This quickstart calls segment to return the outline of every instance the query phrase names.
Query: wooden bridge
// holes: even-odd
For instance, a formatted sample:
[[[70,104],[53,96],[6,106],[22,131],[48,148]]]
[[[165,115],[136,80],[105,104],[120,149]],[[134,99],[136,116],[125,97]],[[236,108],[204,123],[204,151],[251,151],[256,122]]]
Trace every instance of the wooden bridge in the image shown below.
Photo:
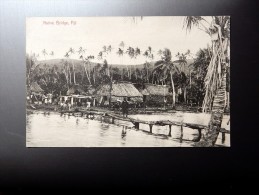
[[[169,127],[169,131],[168,136],[171,136],[171,133],[172,125],[176,126],[180,126],[181,130],[181,134],[183,131],[183,127],[185,127],[198,130],[198,137],[191,141],[198,142],[199,142],[201,138],[202,135],[201,130],[207,128],[208,126],[198,124],[179,122],[166,120],[150,121],[146,121],[132,118],[128,117],[124,117],[114,113],[107,113],[95,111],[60,111],[61,115],[66,114],[76,116],[85,116],[90,119],[93,119],[95,115],[97,115],[101,117],[101,121],[103,121],[103,118],[110,118],[111,120],[111,124],[115,124],[115,119],[117,120],[130,122],[134,124],[135,129],[139,130],[139,126],[140,124],[144,124],[149,125],[149,129],[151,134],[154,125],[160,126],[164,126],[168,125]],[[222,128],[220,132],[222,133],[222,139],[226,140],[225,139],[225,135],[226,133],[230,133],[230,131],[225,129],[226,128]]]

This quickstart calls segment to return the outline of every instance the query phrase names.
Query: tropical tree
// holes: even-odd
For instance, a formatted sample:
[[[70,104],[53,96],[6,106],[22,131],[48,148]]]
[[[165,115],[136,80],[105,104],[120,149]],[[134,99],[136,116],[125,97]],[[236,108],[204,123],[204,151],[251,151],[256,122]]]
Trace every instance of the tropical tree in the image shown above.
[[[66,52],[65,56],[63,56],[67,59],[65,65],[66,70],[68,74],[69,80],[69,84],[73,83],[72,82],[71,77],[71,73],[70,66],[68,60],[70,57],[69,52]]]
[[[126,51],[126,52],[131,60],[135,58],[135,49],[129,46],[127,50]],[[128,72],[128,76],[131,81],[131,65],[129,69],[127,65]]]
[[[178,59],[179,60],[174,62],[178,62],[179,66],[179,69],[181,73],[180,76],[180,81],[181,79],[180,85],[180,89],[182,90],[183,88],[183,95],[185,104],[187,100],[187,86],[189,85],[191,77],[190,76],[190,68],[185,66],[187,66],[187,57],[189,56],[190,52],[190,50],[188,50],[184,53],[179,54],[181,53],[178,52],[176,56]],[[187,80],[187,76],[189,72],[189,80]]]
[[[28,88],[31,86],[31,81],[32,83],[34,75],[33,73],[36,68],[36,67],[40,64],[36,62],[38,61],[37,59],[39,56],[39,54],[36,54],[34,53],[30,55],[28,53],[26,56],[26,77],[27,83],[26,81]]]
[[[53,57],[54,55],[54,51],[51,51],[49,55]]]
[[[69,89],[71,82],[71,75],[70,66],[68,61],[69,57],[69,53],[67,51],[66,54],[63,56],[67,59],[66,60],[62,60],[63,68],[63,70],[62,71],[65,76],[67,83],[67,88]]]
[[[141,50],[137,47],[135,48],[134,59],[136,60],[141,53]],[[136,67],[134,71],[135,71],[135,75],[136,81],[138,76],[138,75],[136,71]],[[135,64],[136,66],[136,61]]]
[[[206,145],[214,145],[217,139],[218,134],[220,130],[223,116],[224,109],[226,105],[226,74],[229,66],[230,56],[229,50],[230,44],[230,16],[212,16],[211,21],[207,21],[206,17],[190,16],[185,18],[185,23],[186,29],[190,30],[194,27],[199,28],[211,37],[211,44],[212,52],[211,58],[205,78],[205,95],[202,109],[204,113],[208,109],[212,110],[211,118],[208,130],[206,134],[205,141]]]
[[[107,61],[108,59],[110,64],[113,64],[111,63],[112,59],[113,58],[108,58],[108,56],[112,53],[112,49],[111,45],[107,45],[109,46],[104,46],[103,48],[104,50],[103,51],[106,55],[105,56]],[[107,68],[107,72],[108,76],[112,76],[110,74],[111,70],[111,66],[108,66]]]
[[[100,68],[100,73],[103,75],[105,75],[109,76],[109,68],[108,63],[106,58],[107,54],[107,50],[105,45],[103,48],[103,51],[100,51],[98,55],[97,59],[101,61],[102,59],[103,61],[103,65],[101,69]]]
[[[87,76],[87,79],[90,85],[91,85],[91,75],[90,60],[95,58],[93,57],[95,56],[90,55],[86,57],[85,56],[86,49],[83,49],[83,47],[79,47],[79,50],[77,52],[79,55],[79,59],[81,59],[83,63],[84,68],[86,76]]]
[[[125,44],[122,40],[121,43],[120,42],[119,47],[121,47],[123,50],[125,46]]]
[[[124,50],[120,48],[119,47],[117,52],[116,52],[118,56],[119,56],[121,61],[121,65],[123,65],[123,60]],[[124,75],[124,73],[122,70],[121,79],[123,79]]]
[[[175,87],[173,77],[174,72],[179,72],[179,71],[172,60],[172,55],[170,50],[166,48],[165,48],[161,57],[161,60],[157,61],[154,68],[153,74],[156,73],[159,75],[159,80],[161,80],[165,81],[169,73],[170,77],[170,78],[172,90],[173,96],[172,107],[174,110],[175,106]]]
[[[74,62],[72,58],[71,63],[72,61],[73,72],[74,84],[76,84],[76,80],[75,69]],[[68,52],[68,54],[69,52],[71,57],[74,53],[75,55],[75,52],[73,48],[71,47]]]
[[[160,48],[160,50],[158,50],[157,54],[159,55],[157,56],[161,56],[163,53],[163,52]]]
[[[146,68],[146,77],[148,84],[149,82],[149,74],[150,62],[153,60],[154,56],[152,52],[152,49],[149,45],[148,49],[142,54],[146,57],[145,70]],[[163,51],[161,50],[160,50],[161,52]],[[162,53],[161,54],[162,56]]]
[[[94,59],[94,56],[90,55],[86,57],[83,57],[81,54],[80,59],[84,60],[83,61],[84,69],[89,83],[90,85],[92,84],[91,81],[91,67],[90,63],[91,65],[91,60]],[[87,69],[88,66],[88,71]],[[87,68],[86,66],[87,64]]]
[[[42,52],[43,55],[45,60],[46,60],[46,55],[48,55],[47,51],[45,50],[47,49],[43,49]]]

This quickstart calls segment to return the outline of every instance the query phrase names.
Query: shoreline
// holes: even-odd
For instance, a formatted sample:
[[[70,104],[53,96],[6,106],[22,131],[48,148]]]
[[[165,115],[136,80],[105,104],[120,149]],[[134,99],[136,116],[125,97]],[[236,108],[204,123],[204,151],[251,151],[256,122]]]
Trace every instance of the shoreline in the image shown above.
[[[175,106],[177,107],[173,110],[169,108],[163,109],[165,108],[160,108],[150,107],[145,109],[143,108],[130,108],[129,111],[129,115],[140,114],[148,114],[146,115],[159,114],[164,115],[178,112],[191,113],[201,113],[203,112],[199,112],[197,107],[187,107],[183,106],[179,105],[181,106]],[[26,107],[26,111],[50,111],[59,113],[63,111],[68,111],[68,109],[61,109],[61,107],[57,105],[34,104],[27,104]],[[103,107],[92,107],[87,111],[95,111],[107,113],[113,113],[120,114],[122,110],[118,109],[111,109]],[[84,111],[88,110],[84,107],[73,107],[69,110],[73,112],[80,111]],[[224,115],[230,115],[230,113],[228,112],[224,112]]]

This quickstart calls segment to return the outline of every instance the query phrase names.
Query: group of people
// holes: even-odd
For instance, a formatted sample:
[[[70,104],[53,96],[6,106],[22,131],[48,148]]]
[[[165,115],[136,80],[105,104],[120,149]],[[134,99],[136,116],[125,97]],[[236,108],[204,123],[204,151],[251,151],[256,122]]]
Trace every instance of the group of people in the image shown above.
[[[52,104],[56,98],[52,96],[54,95],[50,94],[33,94],[33,93],[27,96],[27,101],[33,104],[35,103],[42,104]]]

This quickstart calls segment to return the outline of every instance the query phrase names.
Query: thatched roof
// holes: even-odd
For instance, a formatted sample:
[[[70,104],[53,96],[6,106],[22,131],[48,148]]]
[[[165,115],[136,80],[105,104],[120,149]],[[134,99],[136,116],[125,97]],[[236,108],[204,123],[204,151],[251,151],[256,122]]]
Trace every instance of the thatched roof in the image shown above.
[[[32,92],[39,93],[41,93],[45,91],[39,86],[37,82],[33,82],[30,87],[30,91]]]
[[[68,89],[67,94],[68,95],[75,94],[79,94],[77,93],[82,94],[86,94],[86,93],[83,88],[84,87],[77,85],[76,85],[72,86],[72,87]]]
[[[169,88],[170,88],[167,84],[166,86],[160,85],[149,84],[145,84],[145,89],[140,91],[142,92],[141,93],[144,95],[150,95],[165,96],[171,95],[173,94],[169,93]]]
[[[137,90],[133,84],[129,83],[114,83],[116,84],[112,84],[112,89],[111,94],[112,96],[121,97],[142,97],[143,95]],[[96,90],[95,94],[101,96],[109,96],[110,94],[110,86],[108,83],[107,85],[103,85],[101,86]]]
[[[139,90],[142,95],[150,95],[150,93],[146,90],[148,89],[142,89],[140,90]]]

